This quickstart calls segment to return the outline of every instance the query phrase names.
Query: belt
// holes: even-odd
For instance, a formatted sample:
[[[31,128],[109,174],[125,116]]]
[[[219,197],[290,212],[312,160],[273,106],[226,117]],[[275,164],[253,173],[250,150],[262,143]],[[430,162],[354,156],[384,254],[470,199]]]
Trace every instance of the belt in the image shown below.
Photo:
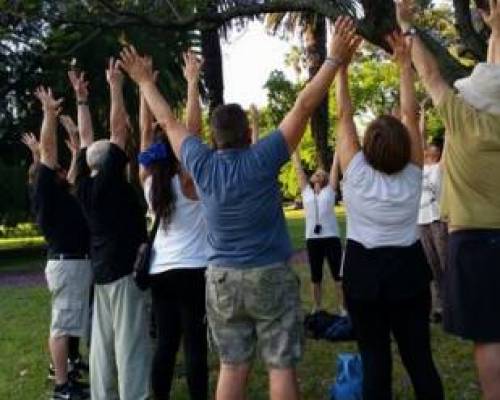
[[[90,256],[87,254],[66,253],[65,253],[57,253],[53,254],[50,254],[48,257],[49,260],[89,260]]]

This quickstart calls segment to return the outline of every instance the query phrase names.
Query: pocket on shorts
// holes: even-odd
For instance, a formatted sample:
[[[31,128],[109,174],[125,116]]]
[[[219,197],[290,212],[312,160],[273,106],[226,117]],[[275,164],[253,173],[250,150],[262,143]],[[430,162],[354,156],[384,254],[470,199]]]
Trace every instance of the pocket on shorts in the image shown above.
[[[55,299],[52,308],[52,322],[51,331],[61,334],[69,334],[78,331],[82,328],[82,317],[83,310],[82,303],[77,301],[66,299]]]
[[[234,316],[235,309],[234,305],[236,300],[237,288],[236,283],[230,281],[230,273],[227,271],[209,270],[207,273],[207,282],[206,286],[207,296],[207,312],[210,317],[227,320]]]

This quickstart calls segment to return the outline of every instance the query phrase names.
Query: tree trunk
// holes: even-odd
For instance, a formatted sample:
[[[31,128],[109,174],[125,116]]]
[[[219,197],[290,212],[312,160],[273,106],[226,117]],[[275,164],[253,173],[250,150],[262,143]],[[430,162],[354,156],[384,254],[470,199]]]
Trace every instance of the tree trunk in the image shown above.
[[[332,150],[328,144],[329,130],[329,98],[327,95],[311,118],[311,129],[316,149],[317,163],[318,167],[327,171],[330,169],[333,157]],[[308,62],[309,79],[312,79],[317,73],[326,59],[326,22],[325,18],[318,16],[315,20],[313,25],[309,27],[305,33],[306,51]]]
[[[201,32],[202,46],[202,53],[204,60],[203,70],[204,76],[204,80],[206,91],[206,95],[209,105],[209,112],[211,116],[213,110],[218,106],[224,103],[224,91],[223,68],[219,33],[217,29],[210,29]]]

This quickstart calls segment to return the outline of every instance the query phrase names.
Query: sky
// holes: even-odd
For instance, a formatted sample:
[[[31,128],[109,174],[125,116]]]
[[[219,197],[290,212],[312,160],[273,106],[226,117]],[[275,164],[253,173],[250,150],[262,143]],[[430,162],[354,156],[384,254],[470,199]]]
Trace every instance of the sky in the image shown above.
[[[284,59],[293,44],[300,44],[297,38],[290,42],[266,33],[264,25],[260,22],[254,21],[243,31],[234,33],[226,40],[222,40],[223,64],[225,87],[225,103],[239,103],[245,108],[254,103],[259,106],[266,105],[266,92],[263,87],[271,72],[277,69],[283,71],[290,80],[294,80],[294,74],[292,70],[285,67]]]
[[[263,23],[254,20],[244,31],[232,33],[227,41],[222,41],[223,62],[225,86],[225,103],[238,103],[246,108],[253,103],[263,107],[266,103],[266,92],[263,87],[271,72],[276,69],[283,71],[290,81],[294,79],[294,72],[285,66],[284,59],[293,44],[300,45],[300,40],[296,38],[289,42],[272,35],[267,34]],[[450,0],[435,0],[436,4],[447,4]]]

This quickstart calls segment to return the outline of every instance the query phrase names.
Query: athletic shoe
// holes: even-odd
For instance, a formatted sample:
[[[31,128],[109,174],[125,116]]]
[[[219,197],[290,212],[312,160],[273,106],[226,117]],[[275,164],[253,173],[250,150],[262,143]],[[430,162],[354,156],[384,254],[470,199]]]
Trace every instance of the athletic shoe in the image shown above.
[[[54,390],[49,400],[85,400],[90,398],[89,394],[76,387],[70,382],[63,385],[57,385]]]
[[[47,379],[51,380],[55,380],[55,369],[52,363],[50,363],[48,369],[48,374]]]
[[[69,359],[68,370],[69,371],[78,371],[82,373],[88,374],[89,372],[89,365],[83,361],[84,360],[80,357],[72,361],[70,360]]]

